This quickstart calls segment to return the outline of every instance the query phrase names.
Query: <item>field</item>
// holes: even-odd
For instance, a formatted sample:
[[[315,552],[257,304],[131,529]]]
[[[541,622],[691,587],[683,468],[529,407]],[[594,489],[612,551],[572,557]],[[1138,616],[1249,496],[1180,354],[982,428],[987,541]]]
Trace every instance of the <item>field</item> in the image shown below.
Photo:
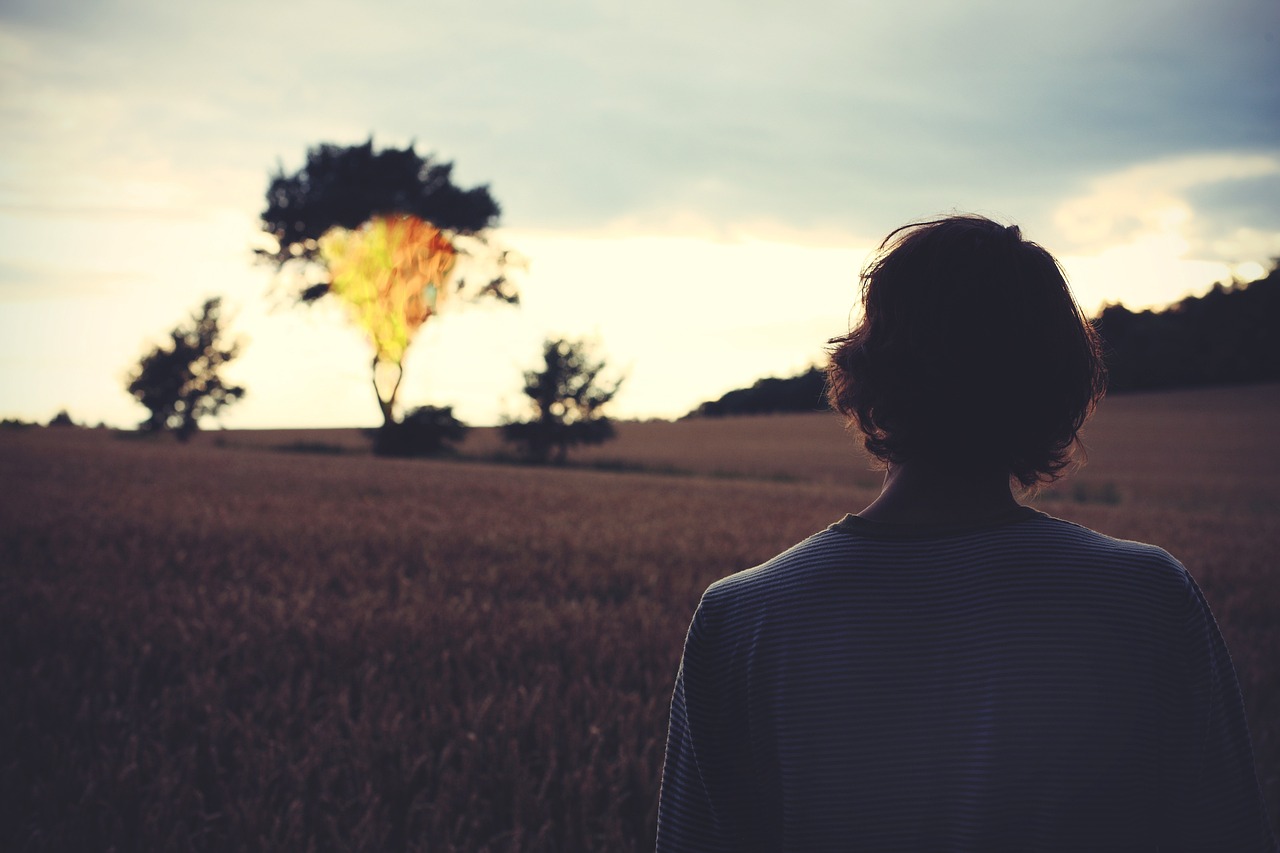
[[[623,851],[652,849],[667,707],[685,628],[702,589],[719,576],[751,566],[871,500],[878,480],[832,416],[807,415],[622,425],[616,442],[575,455],[584,466],[550,470],[481,461],[498,447],[493,431],[473,431],[459,460],[401,461],[371,458],[356,431],[212,432],[185,446],[71,428],[0,432],[0,848],[8,850],[292,850]],[[1158,542],[1189,566],[1213,606],[1239,671],[1261,779],[1274,823],[1280,810],[1280,386],[1123,396],[1106,401],[1087,433],[1091,464],[1034,501],[1043,509],[1114,535]]]

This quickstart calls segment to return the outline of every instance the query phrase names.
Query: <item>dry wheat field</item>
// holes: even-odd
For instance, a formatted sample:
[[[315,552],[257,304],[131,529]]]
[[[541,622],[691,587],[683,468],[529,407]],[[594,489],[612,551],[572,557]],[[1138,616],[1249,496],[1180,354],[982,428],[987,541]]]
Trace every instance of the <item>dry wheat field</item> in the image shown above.
[[[401,461],[370,458],[355,432],[207,433],[189,447],[84,430],[37,429],[0,432],[0,848],[8,850],[229,850],[626,851],[651,849],[669,696],[685,628],[702,589],[717,577],[758,563],[872,498],[877,480],[832,416],[807,415],[621,425],[619,441],[577,455],[590,466],[551,470],[478,461],[497,445],[491,432],[475,431],[453,461]],[[1158,542],[1182,559],[1203,586],[1234,654],[1273,821],[1280,811],[1280,386],[1122,396],[1105,401],[1087,435],[1091,462],[1080,474],[1035,499],[1040,508],[1114,535]]]

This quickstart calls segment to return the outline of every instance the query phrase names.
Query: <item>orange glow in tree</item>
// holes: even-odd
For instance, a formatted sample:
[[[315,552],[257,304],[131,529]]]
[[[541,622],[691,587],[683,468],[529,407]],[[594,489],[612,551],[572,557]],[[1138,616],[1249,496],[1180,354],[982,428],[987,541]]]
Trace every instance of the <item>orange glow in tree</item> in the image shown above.
[[[392,422],[405,351],[420,327],[437,311],[458,253],[449,238],[431,223],[410,215],[376,216],[355,230],[333,227],[318,240],[319,251],[331,275],[330,291],[346,304],[354,320],[364,329],[374,347],[374,385],[386,424]],[[392,388],[384,393],[379,380],[379,371],[394,368]]]

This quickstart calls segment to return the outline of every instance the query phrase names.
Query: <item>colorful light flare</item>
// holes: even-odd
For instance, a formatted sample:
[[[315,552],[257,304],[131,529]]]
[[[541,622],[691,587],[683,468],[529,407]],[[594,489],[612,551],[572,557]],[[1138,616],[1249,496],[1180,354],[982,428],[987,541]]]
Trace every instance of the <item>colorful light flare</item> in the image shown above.
[[[319,249],[331,275],[330,291],[348,305],[355,320],[368,335],[376,350],[376,361],[400,365],[410,342],[418,330],[437,310],[446,290],[445,284],[459,254],[449,238],[432,224],[408,214],[373,218],[355,230],[333,227],[319,239]]]

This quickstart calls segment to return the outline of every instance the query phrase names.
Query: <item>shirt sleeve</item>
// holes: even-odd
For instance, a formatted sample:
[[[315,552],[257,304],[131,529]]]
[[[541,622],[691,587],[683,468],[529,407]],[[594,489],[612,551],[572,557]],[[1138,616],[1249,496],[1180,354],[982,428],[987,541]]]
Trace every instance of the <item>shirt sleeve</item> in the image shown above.
[[[694,731],[699,712],[690,710],[690,692],[696,702],[708,685],[702,684],[703,662],[704,601],[695,614],[686,637],[684,653],[677,673],[671,706],[666,753],[659,800],[657,843],[657,853],[669,853],[730,851],[732,847],[714,812],[706,781],[699,765],[699,749],[703,747]]]
[[[1169,849],[1180,851],[1256,851],[1270,853],[1277,850],[1256,775],[1252,748],[1237,677],[1227,648],[1203,594],[1187,574],[1188,600],[1185,621],[1184,672],[1193,724],[1188,730],[1189,740],[1182,751],[1186,758],[1176,773],[1176,794],[1170,813],[1173,817]]]

